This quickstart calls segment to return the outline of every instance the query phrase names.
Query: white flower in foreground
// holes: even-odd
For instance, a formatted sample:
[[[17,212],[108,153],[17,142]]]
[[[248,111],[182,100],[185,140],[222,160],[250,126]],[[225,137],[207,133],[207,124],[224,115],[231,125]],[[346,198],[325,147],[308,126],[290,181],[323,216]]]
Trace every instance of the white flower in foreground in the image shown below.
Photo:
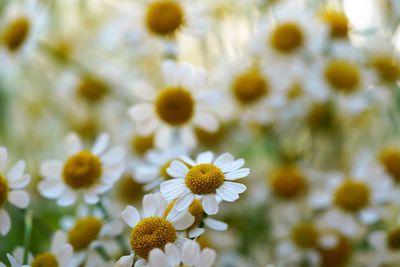
[[[218,130],[219,123],[215,116],[209,110],[209,106],[216,93],[204,90],[206,79],[206,74],[203,70],[194,68],[188,64],[182,64],[178,65],[170,60],[163,63],[163,74],[165,82],[165,86],[159,90],[155,90],[147,84],[143,83],[134,89],[134,94],[143,101],[135,105],[129,109],[129,115],[135,123],[138,134],[146,136],[154,133],[156,146],[163,149],[169,148],[176,141],[186,147],[194,147],[197,142],[194,130],[194,126],[200,128],[208,132],[214,132]],[[174,130],[178,130],[178,135],[174,134]]]
[[[210,215],[218,213],[218,202],[222,200],[232,202],[238,199],[240,194],[246,190],[246,186],[232,181],[248,176],[250,170],[247,168],[241,168],[246,162],[242,159],[235,160],[231,154],[225,153],[214,159],[213,153],[208,151],[198,154],[196,162],[185,156],[181,156],[181,161],[173,161],[167,170],[168,174],[175,179],[163,182],[160,186],[160,191],[165,198],[170,201],[176,199],[175,208],[180,211],[187,209],[196,197],[202,199],[202,204],[205,212]]]
[[[9,231],[11,227],[11,221],[10,217],[8,213],[5,209],[5,205],[7,201],[19,208],[25,209],[29,204],[30,199],[29,195],[25,190],[20,190],[29,183],[31,178],[29,174],[24,174],[25,168],[25,162],[21,160],[15,164],[12,168],[7,171],[8,155],[7,151],[4,147],[0,147],[0,235],[6,235]]]
[[[164,252],[160,249],[153,249],[150,253],[148,263],[143,260],[136,261],[135,267],[174,267],[178,266],[197,267],[209,267],[213,265],[216,258],[216,254],[214,250],[206,248],[201,251],[200,246],[197,242],[192,240],[187,240],[184,244],[182,248],[180,249],[176,246],[172,244],[167,244],[164,249]]]
[[[179,213],[171,213],[166,216],[164,216],[166,205],[164,198],[158,193],[146,195],[143,199],[143,215],[141,216],[136,208],[128,205],[121,215],[124,220],[132,229],[130,240],[132,251],[131,255],[121,257],[116,264],[117,267],[130,267],[132,266],[135,254],[144,259],[147,259],[151,250],[155,248],[164,248],[167,243],[183,243],[186,239],[178,235],[176,231],[181,231],[186,229],[192,225],[194,221],[194,217],[190,213],[186,211]]]
[[[64,162],[60,160],[47,160],[41,163],[40,172],[44,179],[38,185],[38,190],[44,197],[52,199],[57,199],[57,204],[61,206],[69,206],[76,202],[77,198],[77,194],[82,194],[86,203],[91,204],[96,204],[99,200],[99,195],[104,193],[112,187],[115,182],[121,175],[124,169],[124,150],[120,147],[115,147],[106,151],[109,141],[109,136],[106,134],[100,134],[95,143],[90,151],[83,149],[79,138],[76,134],[72,133],[66,136],[65,142],[68,156]]]

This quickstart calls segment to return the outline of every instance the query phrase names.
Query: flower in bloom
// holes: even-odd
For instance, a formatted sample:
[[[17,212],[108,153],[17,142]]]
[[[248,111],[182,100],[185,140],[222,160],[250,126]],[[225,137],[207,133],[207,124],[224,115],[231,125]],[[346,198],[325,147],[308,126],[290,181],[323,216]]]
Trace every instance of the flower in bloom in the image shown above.
[[[79,137],[72,133],[67,135],[65,142],[68,157],[63,161],[54,159],[42,162],[40,169],[41,175],[45,178],[38,185],[38,190],[44,197],[52,199],[57,199],[57,204],[61,206],[69,206],[76,202],[78,194],[82,194],[86,203],[91,204],[96,204],[99,200],[99,195],[109,190],[122,173],[124,169],[124,152],[122,148],[115,147],[106,151],[109,141],[109,136],[103,133],[99,135],[91,150],[83,149]]]
[[[238,199],[240,194],[246,190],[246,186],[232,181],[248,176],[251,171],[247,168],[241,168],[246,162],[242,159],[235,160],[231,154],[225,153],[219,156],[214,160],[214,154],[208,151],[199,154],[195,161],[185,156],[181,156],[181,161],[174,160],[166,171],[175,179],[163,182],[160,186],[161,194],[168,200],[172,200],[176,199],[175,208],[180,211],[187,209],[192,203],[196,197],[202,199],[202,204],[205,212],[210,215],[218,213],[218,202],[222,200],[232,202]]]
[[[186,239],[178,235],[176,231],[181,231],[186,229],[192,225],[194,221],[194,217],[187,211],[176,213],[170,213],[166,216],[164,216],[166,205],[165,199],[158,193],[146,195],[143,199],[143,215],[141,216],[136,208],[128,205],[122,213],[122,217],[124,220],[132,229],[130,240],[130,245],[132,249],[131,255],[121,257],[115,265],[119,267],[132,266],[135,254],[142,258],[147,260],[151,250],[155,248],[164,248],[167,243],[181,243]]]
[[[12,168],[7,171],[8,155],[7,151],[4,147],[0,147],[0,234],[4,236],[8,233],[11,227],[11,222],[10,217],[8,213],[5,209],[6,202],[9,202],[15,206],[22,209],[26,208],[29,204],[30,198],[28,193],[22,189],[29,183],[31,178],[30,175],[24,173],[25,169],[25,162],[21,160],[15,164]]]
[[[139,260],[135,265],[135,267],[174,267],[178,266],[199,267],[209,267],[213,265],[216,258],[216,254],[214,250],[207,248],[201,250],[200,246],[197,242],[192,240],[187,240],[183,245],[181,249],[175,245],[170,243],[165,246],[164,251],[158,248],[154,249],[150,252],[148,264],[143,260]]]

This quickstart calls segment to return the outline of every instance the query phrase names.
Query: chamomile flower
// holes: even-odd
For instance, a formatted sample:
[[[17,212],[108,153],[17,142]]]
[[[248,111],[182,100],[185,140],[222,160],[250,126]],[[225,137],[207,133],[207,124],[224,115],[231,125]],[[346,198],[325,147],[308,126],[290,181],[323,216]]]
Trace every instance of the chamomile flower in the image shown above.
[[[215,94],[211,92],[204,91],[206,75],[203,70],[197,69],[188,64],[177,65],[171,61],[167,61],[163,63],[163,73],[166,86],[158,90],[153,90],[150,86],[143,84],[134,88],[134,92],[137,97],[143,101],[134,106],[129,109],[129,114],[136,125],[136,129],[138,133],[145,136],[154,133],[154,140],[156,147],[166,149],[176,142],[175,137],[179,140],[178,144],[182,144],[186,147],[194,147],[197,141],[194,130],[194,125],[210,132],[217,131],[219,123],[215,116],[209,111],[210,100],[214,100]],[[178,135],[174,135],[177,131]]]
[[[216,253],[214,250],[207,248],[201,250],[200,246],[197,242],[192,240],[188,240],[183,244],[182,249],[173,244],[169,243],[165,246],[164,251],[158,248],[154,249],[150,252],[149,259],[147,264],[143,261],[135,263],[135,267],[174,267],[178,266],[197,267],[211,267],[215,262],[216,257]]]
[[[225,153],[219,156],[214,161],[214,156],[212,152],[203,152],[198,155],[195,161],[185,156],[181,156],[181,161],[174,160],[166,172],[175,179],[163,182],[160,186],[160,191],[165,198],[170,201],[176,199],[175,208],[180,211],[185,210],[190,206],[196,197],[200,198],[205,212],[210,215],[218,213],[218,202],[223,200],[230,202],[236,201],[239,197],[239,194],[246,190],[246,186],[232,181],[243,178],[249,175],[250,171],[248,168],[241,168],[246,162],[242,159],[235,160],[231,154]]]
[[[14,166],[7,171],[8,155],[7,151],[4,147],[0,147],[0,233],[2,236],[6,235],[9,231],[11,227],[11,220],[9,214],[5,208],[5,204],[8,202],[17,207],[23,209],[27,208],[29,204],[30,198],[28,193],[21,189],[27,186],[31,179],[30,175],[24,173],[25,169],[25,162],[21,160],[22,161],[17,162]]]
[[[42,162],[40,170],[44,178],[38,185],[38,190],[44,197],[52,199],[57,199],[57,204],[61,206],[69,206],[76,202],[78,195],[82,195],[86,203],[91,204],[96,204],[99,200],[99,195],[104,193],[109,190],[122,173],[124,169],[124,152],[121,146],[106,150],[109,143],[109,136],[104,133],[99,135],[91,150],[83,149],[79,137],[73,133],[69,133],[65,139],[65,143],[68,157],[63,161],[55,159]]]
[[[131,255],[121,257],[115,265],[119,267],[129,267],[133,265],[134,257],[137,254],[140,258],[147,259],[151,250],[157,248],[163,249],[167,243],[181,243],[186,239],[178,235],[177,231],[181,231],[187,229],[194,221],[194,217],[190,213],[186,211],[174,214],[171,213],[164,217],[163,215],[165,211],[166,205],[165,199],[158,193],[146,195],[143,199],[143,215],[140,215],[137,209],[132,206],[127,206],[121,215],[124,220],[132,229],[130,240],[130,244],[132,251]]]

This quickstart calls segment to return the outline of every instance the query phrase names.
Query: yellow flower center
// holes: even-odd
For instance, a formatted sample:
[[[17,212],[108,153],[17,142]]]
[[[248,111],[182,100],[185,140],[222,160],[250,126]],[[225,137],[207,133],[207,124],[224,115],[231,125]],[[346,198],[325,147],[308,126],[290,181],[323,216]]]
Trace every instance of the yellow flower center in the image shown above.
[[[393,61],[393,56],[387,55],[382,55],[380,56],[376,56],[376,57],[372,59],[372,65],[378,74],[381,80],[384,82],[392,83],[397,81],[399,79],[400,75],[400,64],[394,60]]]
[[[287,97],[290,99],[295,99],[301,96],[303,92],[303,90],[302,86],[298,81],[294,81],[290,86],[287,92]]]
[[[134,135],[132,139],[131,140],[131,145],[132,151],[140,155],[144,155],[147,151],[154,147],[153,136],[153,135],[146,136]]]
[[[194,199],[192,203],[189,207],[188,210],[191,215],[194,216],[195,219],[192,225],[188,228],[189,230],[194,228],[198,226],[203,220],[204,216],[204,212],[203,207],[200,200],[196,199]],[[174,200],[168,205],[164,212],[163,217],[166,218],[174,206],[176,201],[177,200]]]
[[[135,181],[131,175],[130,175],[125,174],[119,181],[117,185],[118,195],[121,200],[127,203],[128,203],[132,204],[142,199],[143,194],[143,186]]]
[[[8,198],[9,186],[7,180],[4,175],[0,174],[0,208],[4,205]]]
[[[335,118],[334,110],[332,105],[328,103],[315,103],[311,108],[308,114],[306,119],[309,126],[315,128],[319,127],[320,128],[325,129],[333,125]]]
[[[102,167],[100,159],[89,151],[82,151],[68,158],[65,163],[63,169],[63,179],[65,183],[69,186],[74,189],[86,188],[91,186],[99,181],[102,171]]]
[[[268,93],[269,87],[268,82],[264,78],[260,72],[256,70],[251,70],[241,74],[237,76],[233,82],[232,86],[232,90],[235,97],[241,104],[251,104],[259,100]]]
[[[160,176],[166,179],[169,179],[167,180],[174,178],[170,176],[167,172],[167,170],[170,166],[173,160],[170,160],[168,161],[160,167]]]
[[[91,216],[87,217],[81,218],[77,220],[73,228],[69,231],[68,236],[68,241],[73,247],[75,252],[87,248],[92,241],[96,240],[100,231],[102,226],[102,222],[98,218]]]
[[[297,225],[292,229],[291,235],[292,239],[297,246],[301,248],[312,248],[316,246],[317,245],[318,235],[318,231],[315,227],[314,225],[306,223],[302,223]]]
[[[368,205],[370,200],[370,188],[364,182],[351,180],[345,180],[336,190],[334,194],[334,203],[339,207],[347,211],[353,212],[357,212]]]
[[[133,251],[139,256],[147,260],[148,255],[152,249],[157,248],[163,249],[167,243],[173,243],[177,238],[176,232],[173,226],[170,222],[163,218],[159,217],[149,217],[142,220],[134,227],[131,233],[130,244]]]
[[[177,2],[170,0],[162,0],[158,1],[155,1],[150,4],[147,10],[146,19],[146,25],[150,32],[162,36],[168,36],[173,35],[183,26],[184,22],[184,12],[181,6]]]
[[[201,195],[205,195],[215,193],[216,189],[222,185],[224,181],[224,174],[219,168],[212,164],[206,163],[203,164],[199,164],[190,168],[190,169],[186,176],[185,181],[186,186],[188,187],[193,194]]]
[[[395,181],[398,182],[400,181],[400,150],[396,148],[385,148],[380,152],[379,159],[381,163],[384,167],[386,171],[390,174]]]
[[[179,87],[167,87],[161,91],[156,99],[155,104],[156,112],[161,119],[166,123],[175,126],[180,126],[188,122],[192,118],[194,111],[194,107],[195,103],[191,93],[187,89]]]
[[[213,132],[209,132],[201,128],[195,127],[195,130],[196,136],[201,143],[207,146],[215,146],[223,140],[227,133],[226,128],[222,126],[220,126],[217,131]]]
[[[334,232],[338,240],[336,245],[332,247],[327,248],[319,246],[318,250],[321,262],[321,267],[338,267],[345,266],[348,262],[350,258],[352,251],[351,244],[347,238],[342,235],[338,233]]]
[[[302,46],[304,42],[304,34],[301,28],[296,23],[290,22],[286,22],[278,25],[276,27],[272,33],[270,39],[272,46],[279,51],[285,53],[289,53],[293,52]]]
[[[306,179],[301,170],[294,166],[288,165],[290,166],[284,166],[277,170],[272,174],[271,179],[271,186],[273,193],[282,198],[287,199],[295,198],[301,194],[306,190],[307,184]]]
[[[87,101],[93,103],[102,100],[109,90],[108,86],[102,81],[93,77],[87,76],[83,76],[85,77],[82,77],[80,82],[76,90],[78,95]]]
[[[386,242],[388,247],[391,249],[395,250],[399,250],[400,248],[400,229],[399,227],[391,231],[387,234],[387,238]]]
[[[28,18],[23,16],[16,19],[10,22],[5,29],[1,37],[2,40],[5,45],[10,51],[14,52],[16,51],[23,45],[29,34],[31,26],[30,22]]]
[[[322,19],[329,25],[330,29],[330,34],[331,38],[337,39],[346,38],[348,37],[349,28],[349,24],[347,16],[342,12],[341,11],[333,10],[327,10],[322,13]]]
[[[357,65],[349,61],[342,59],[334,59],[329,62],[325,68],[324,76],[329,85],[334,89],[341,92],[345,93],[349,93],[353,92],[358,89],[361,82],[361,75]]]
[[[41,254],[40,254],[35,257],[31,265],[33,267],[57,267],[59,266],[58,262],[56,258],[52,253],[46,252]]]

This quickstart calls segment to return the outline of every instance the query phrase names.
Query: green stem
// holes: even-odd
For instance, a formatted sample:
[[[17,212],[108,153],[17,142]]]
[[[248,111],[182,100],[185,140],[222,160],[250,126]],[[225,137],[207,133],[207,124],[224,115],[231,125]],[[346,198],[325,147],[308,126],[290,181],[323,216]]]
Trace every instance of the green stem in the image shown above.
[[[27,210],[25,214],[25,225],[24,242],[24,246],[23,263],[26,264],[27,264],[30,244],[31,240],[32,226],[32,221],[33,217],[32,210]]]

